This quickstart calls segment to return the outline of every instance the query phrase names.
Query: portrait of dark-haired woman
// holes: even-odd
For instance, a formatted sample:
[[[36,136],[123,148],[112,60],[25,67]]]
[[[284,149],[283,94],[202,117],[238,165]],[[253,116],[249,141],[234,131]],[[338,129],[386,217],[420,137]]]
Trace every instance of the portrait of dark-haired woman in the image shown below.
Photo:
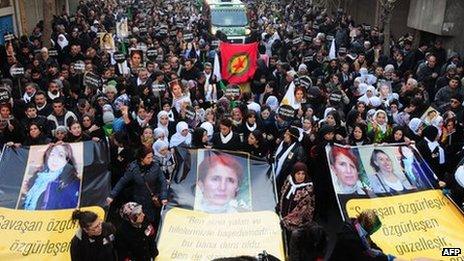
[[[74,157],[72,147],[68,144],[62,143],[60,144],[54,144],[49,146],[44,153],[42,166],[37,170],[29,180],[25,180],[23,188],[24,193],[20,200],[19,208],[30,210],[44,210],[57,209],[76,208],[79,202],[80,180],[76,167],[76,162]]]

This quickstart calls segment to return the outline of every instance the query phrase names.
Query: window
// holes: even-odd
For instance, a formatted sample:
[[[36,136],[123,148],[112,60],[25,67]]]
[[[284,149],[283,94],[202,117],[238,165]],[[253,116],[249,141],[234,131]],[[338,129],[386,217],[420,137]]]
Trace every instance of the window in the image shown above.
[[[248,24],[247,18],[245,10],[241,9],[225,9],[220,10],[211,10],[211,21],[212,25],[219,26],[244,26]]]

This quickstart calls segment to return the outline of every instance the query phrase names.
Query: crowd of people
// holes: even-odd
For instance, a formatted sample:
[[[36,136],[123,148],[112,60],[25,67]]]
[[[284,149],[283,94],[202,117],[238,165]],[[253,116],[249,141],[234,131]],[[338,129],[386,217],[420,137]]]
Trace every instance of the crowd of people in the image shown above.
[[[459,205],[463,202],[464,177],[453,174],[460,161],[464,142],[463,129],[464,65],[459,54],[446,52],[441,41],[421,43],[414,49],[412,36],[396,37],[391,44],[391,55],[382,53],[383,35],[378,27],[359,24],[341,10],[330,13],[303,0],[273,1],[247,1],[251,33],[246,42],[259,42],[258,68],[247,86],[241,86],[239,98],[226,91],[230,86],[214,70],[218,49],[209,30],[209,20],[200,10],[199,1],[102,1],[81,1],[74,15],[63,13],[54,17],[51,39],[43,39],[44,27],[50,26],[40,21],[30,35],[23,35],[5,43],[2,51],[0,98],[0,143],[15,147],[85,141],[108,142],[111,155],[110,169],[113,189],[107,200],[111,207],[110,219],[120,217],[120,229],[101,222],[95,214],[77,211],[73,217],[79,221],[81,229],[72,242],[72,260],[115,259],[148,260],[156,251],[154,236],[161,206],[167,204],[170,179],[176,168],[176,151],[179,146],[247,152],[273,164],[279,201],[277,208],[289,240],[289,255],[294,260],[317,260],[325,255],[326,237],[317,222],[326,220],[330,207],[336,204],[325,147],[329,144],[360,146],[371,144],[414,144],[435,173],[439,183]],[[296,238],[317,239],[315,251],[308,251]],[[94,236],[105,242],[103,251],[89,243]],[[293,117],[283,116],[279,111],[283,105],[294,110]],[[371,254],[360,250],[370,248],[359,241],[360,256]],[[114,246],[118,254],[112,251],[114,235],[118,238]],[[125,53],[125,59],[116,58]]]

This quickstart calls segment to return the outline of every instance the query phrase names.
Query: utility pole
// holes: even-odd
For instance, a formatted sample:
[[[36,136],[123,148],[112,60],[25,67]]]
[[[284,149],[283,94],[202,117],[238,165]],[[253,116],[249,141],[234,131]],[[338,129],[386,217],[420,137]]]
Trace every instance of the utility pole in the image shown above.
[[[48,48],[52,47],[51,46],[51,42],[52,26],[53,16],[55,15],[56,11],[55,1],[53,0],[44,0],[43,3],[43,12],[44,30],[42,36],[42,41],[44,46]]]
[[[383,50],[383,54],[387,56],[390,56],[390,45],[391,33],[390,35],[391,29],[391,21],[393,10],[398,2],[400,1],[397,0],[378,0],[378,1],[380,5],[380,21],[382,26],[384,37]]]

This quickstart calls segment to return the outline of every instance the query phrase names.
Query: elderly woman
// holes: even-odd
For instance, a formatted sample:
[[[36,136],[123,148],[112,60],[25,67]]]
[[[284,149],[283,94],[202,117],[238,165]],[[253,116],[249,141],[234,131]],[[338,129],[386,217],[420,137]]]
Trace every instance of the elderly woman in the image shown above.
[[[310,178],[306,164],[298,162],[294,165],[292,173],[285,182],[281,190],[281,195],[278,207],[278,211],[281,215],[282,219],[282,223],[285,229],[290,232],[290,231],[295,230],[313,222],[313,218],[315,201],[312,182],[310,182]]]
[[[389,155],[382,150],[374,149],[371,156],[370,163],[375,172],[373,175],[369,175],[369,179],[371,187],[375,193],[396,193],[405,191],[415,189],[415,188],[403,173],[395,173],[393,166],[392,160]]]
[[[122,206],[119,212],[123,220],[116,233],[116,245],[119,260],[151,260],[158,255],[158,250],[156,247],[156,230],[153,225],[149,222],[144,213],[142,205],[135,202],[128,202]]]
[[[329,159],[331,172],[334,174],[334,184],[335,189],[338,194],[357,194],[362,195],[366,194],[365,189],[359,179],[359,164],[356,156],[352,153],[350,149],[341,147],[333,147],[330,152]]]

